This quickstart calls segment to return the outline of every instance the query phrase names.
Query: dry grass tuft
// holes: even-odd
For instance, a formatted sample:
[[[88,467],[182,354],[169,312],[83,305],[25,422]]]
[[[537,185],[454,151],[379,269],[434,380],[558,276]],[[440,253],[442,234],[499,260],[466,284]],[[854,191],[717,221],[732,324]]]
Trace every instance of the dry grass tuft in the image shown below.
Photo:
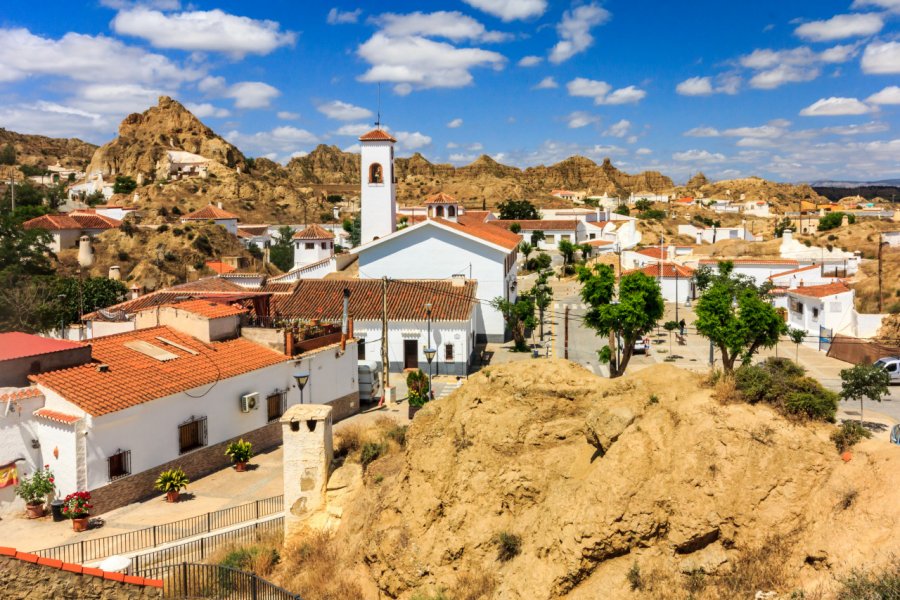
[[[775,534],[766,539],[760,546],[746,549],[732,561],[728,569],[716,577],[713,583],[720,597],[729,598],[752,597],[758,591],[785,590],[794,583],[797,569],[791,565],[789,559],[795,534]]]
[[[493,573],[471,569],[460,574],[452,590],[451,597],[455,600],[490,600],[493,596],[497,586],[497,582]]]
[[[298,534],[287,543],[283,551],[283,563],[277,574],[277,581],[282,587],[299,594],[306,600],[343,600],[363,597],[362,591],[353,574],[351,552],[340,539],[330,532],[308,530]]]
[[[730,375],[723,375],[717,379],[714,385],[714,390],[713,395],[716,400],[722,404],[729,404],[740,401],[741,397],[735,381],[734,377]]]

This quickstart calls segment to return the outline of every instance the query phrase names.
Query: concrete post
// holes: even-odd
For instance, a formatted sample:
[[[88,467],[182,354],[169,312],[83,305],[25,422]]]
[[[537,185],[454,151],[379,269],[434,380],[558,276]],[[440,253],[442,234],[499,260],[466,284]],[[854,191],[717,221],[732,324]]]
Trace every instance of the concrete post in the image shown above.
[[[291,406],[280,419],[283,436],[283,466],[285,517],[285,535],[289,534],[292,528],[323,507],[330,466],[333,456],[332,427],[332,407],[325,405],[304,404]]]

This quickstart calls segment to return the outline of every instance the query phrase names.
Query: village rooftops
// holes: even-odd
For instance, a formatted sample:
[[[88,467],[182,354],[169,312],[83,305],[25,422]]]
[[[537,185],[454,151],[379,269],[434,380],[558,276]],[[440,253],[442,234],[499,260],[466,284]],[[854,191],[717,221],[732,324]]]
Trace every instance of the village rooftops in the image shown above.
[[[363,135],[359,137],[359,141],[387,141],[391,142],[396,143],[396,139],[380,128],[376,128]]]
[[[291,295],[275,297],[274,302],[274,312],[277,317],[305,320],[320,319],[336,321],[343,317],[343,289],[350,290],[349,315],[357,321],[381,320],[383,307],[382,292],[382,281],[377,279],[343,280],[324,280],[304,279],[299,281]],[[475,295],[477,284],[474,280],[467,280],[460,285],[448,280],[389,280],[387,286],[387,318],[392,321],[423,321],[427,319],[425,303],[432,303],[432,319],[436,321],[468,321],[477,302]]]
[[[571,231],[577,229],[580,220],[575,219],[537,220],[507,220],[498,219],[487,222],[491,225],[508,229],[514,224],[518,224],[523,231]]]
[[[458,204],[457,200],[448,194],[443,192],[439,192],[428,197],[425,202],[424,205],[449,204]]]
[[[746,266],[753,265],[765,266],[772,265],[776,266],[797,267],[799,264],[798,260],[790,259],[740,258],[723,258],[700,259],[699,264],[704,265],[716,265],[721,262],[730,262],[736,265],[742,265]]]
[[[164,305],[208,319],[215,319],[240,315],[248,312],[246,308],[234,306],[226,302],[217,302],[206,299],[194,299],[177,303]]]
[[[294,234],[292,239],[299,240],[330,240],[335,238],[334,234],[316,223],[310,225],[303,230]]]
[[[774,274],[769,277],[769,279],[773,279],[804,272],[821,269],[821,265],[814,264]]]
[[[48,338],[21,332],[10,332],[8,333],[0,333],[0,362],[42,355],[84,347],[87,344],[65,340]]]
[[[200,220],[204,221],[211,220],[225,220],[238,219],[238,216],[211,204],[196,211],[190,213],[181,217],[181,221],[192,220]]]
[[[815,298],[822,298],[853,291],[842,282],[836,282],[827,284],[810,286],[802,286],[788,290],[788,293],[794,295]]]
[[[675,278],[689,278],[693,276],[694,270],[688,267],[673,263],[666,262],[656,264],[648,265],[640,269],[628,270],[622,275],[627,275],[640,272],[650,277]]]
[[[457,232],[502,251],[510,253],[516,250],[521,240],[520,236],[500,227],[493,226],[494,220],[483,223],[472,221],[465,223],[456,222],[438,218],[409,219],[416,222],[407,227],[398,230],[390,234],[352,249],[351,254],[358,254],[376,246],[398,238],[422,227],[434,225]]]
[[[90,415],[101,416],[256,370],[285,362],[288,356],[241,338],[220,342],[206,343],[166,326],[161,326],[92,339],[92,354],[95,363],[29,376],[33,382],[55,392]]]
[[[43,229],[51,231],[95,229],[103,230],[116,228],[121,225],[121,221],[107,217],[94,214],[73,213],[69,215],[44,215],[27,221],[23,223],[23,229]]]

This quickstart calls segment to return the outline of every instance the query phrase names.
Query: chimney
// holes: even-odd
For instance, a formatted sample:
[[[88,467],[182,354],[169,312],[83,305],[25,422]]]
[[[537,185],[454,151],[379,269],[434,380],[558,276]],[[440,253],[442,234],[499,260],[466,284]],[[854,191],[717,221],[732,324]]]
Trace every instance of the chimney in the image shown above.
[[[109,372],[109,365],[105,364],[98,364],[96,367],[96,371],[100,373],[105,373]]]
[[[89,267],[94,263],[94,258],[89,237],[85,235],[86,236],[81,236],[79,243],[78,262],[81,267]]]
[[[791,229],[787,229],[783,231],[782,240],[783,238],[783,243],[792,241],[792,235],[793,231]]]
[[[136,284],[135,284],[130,287],[131,297],[132,300],[139,298],[141,295],[141,287]]]
[[[666,260],[671,261],[675,260],[676,253],[676,249],[674,245],[670,245],[667,247],[666,256]]]
[[[702,232],[701,230],[698,230],[696,234],[696,244],[698,245],[702,245],[703,241],[703,237]]]
[[[217,204],[218,207],[221,211],[223,208],[223,204],[220,200]]]
[[[121,278],[120,267],[117,265],[112,265],[109,269],[108,278],[112,280],[120,280]]]
[[[454,274],[451,279],[452,287],[464,287],[466,282],[466,278],[464,274]]]

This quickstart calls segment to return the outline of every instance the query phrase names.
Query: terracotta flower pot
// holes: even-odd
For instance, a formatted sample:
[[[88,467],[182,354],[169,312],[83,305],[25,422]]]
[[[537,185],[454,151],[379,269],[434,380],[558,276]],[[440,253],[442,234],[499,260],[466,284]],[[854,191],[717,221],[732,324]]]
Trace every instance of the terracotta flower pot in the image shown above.
[[[77,518],[72,518],[73,530],[76,532],[85,532],[88,528],[89,520],[88,516]]]
[[[35,504],[26,504],[26,515],[28,519],[36,519],[45,516],[45,508],[43,503],[39,503]]]
[[[179,497],[179,491],[170,491],[166,493],[166,501],[169,503],[173,503],[178,501]]]
[[[236,462],[235,465],[235,470],[238,472],[245,472],[247,467],[247,463],[245,462]]]

